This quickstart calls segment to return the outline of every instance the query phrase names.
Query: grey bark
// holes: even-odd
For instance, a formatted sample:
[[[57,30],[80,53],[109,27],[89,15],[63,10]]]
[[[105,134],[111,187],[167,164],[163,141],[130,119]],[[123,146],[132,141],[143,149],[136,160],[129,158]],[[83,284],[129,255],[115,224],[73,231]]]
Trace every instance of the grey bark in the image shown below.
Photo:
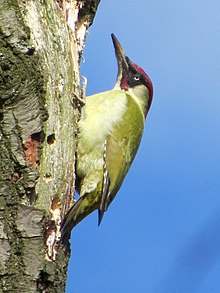
[[[61,219],[73,201],[74,177],[74,165],[76,146],[77,123],[80,113],[80,84],[79,64],[88,27],[92,22],[100,0],[79,1],[49,0],[0,0],[0,292],[64,292],[65,288],[67,268],[70,254],[69,247],[63,247],[59,242],[59,228]]]

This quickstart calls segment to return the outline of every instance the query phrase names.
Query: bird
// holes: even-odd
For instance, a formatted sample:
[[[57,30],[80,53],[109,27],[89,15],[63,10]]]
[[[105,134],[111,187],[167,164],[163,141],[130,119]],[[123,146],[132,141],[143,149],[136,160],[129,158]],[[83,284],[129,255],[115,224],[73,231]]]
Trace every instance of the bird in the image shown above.
[[[70,238],[71,231],[75,226],[93,211],[98,210],[98,227],[103,219],[104,214],[115,197],[133,161],[139,146],[143,134],[145,119],[151,106],[153,95],[153,85],[150,78],[141,67],[132,62],[126,54],[120,43],[114,34],[111,34],[118,66],[118,71],[116,83],[113,89],[86,97],[84,114],[79,121],[79,127],[78,144],[76,158],[76,181],[75,188],[79,195],[79,199],[73,205],[67,213],[64,218],[61,225],[61,238],[65,241]]]

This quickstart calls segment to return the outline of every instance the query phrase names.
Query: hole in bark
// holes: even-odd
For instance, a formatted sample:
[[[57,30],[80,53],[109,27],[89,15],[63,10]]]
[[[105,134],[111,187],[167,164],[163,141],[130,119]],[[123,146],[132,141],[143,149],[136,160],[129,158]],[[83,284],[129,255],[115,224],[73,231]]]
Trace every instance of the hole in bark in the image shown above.
[[[47,136],[47,143],[50,145],[54,143],[55,139],[55,133],[51,133],[53,134]]]
[[[43,142],[45,138],[45,135],[43,131],[38,132],[34,133],[31,135],[31,137],[32,139],[38,141],[39,142]]]
[[[34,54],[35,50],[35,48],[33,47],[28,47],[27,50],[28,48],[27,53],[27,55],[30,56]]]
[[[25,148],[26,162],[27,166],[33,166],[38,167],[40,162],[40,144],[44,141],[45,137],[45,135],[43,131],[42,131],[31,134],[30,136],[25,143]]]
[[[47,272],[41,271],[39,275],[39,277],[37,281],[37,286],[39,290],[42,290],[39,292],[43,292],[47,289],[51,287],[52,287],[53,283],[49,280],[50,276]]]

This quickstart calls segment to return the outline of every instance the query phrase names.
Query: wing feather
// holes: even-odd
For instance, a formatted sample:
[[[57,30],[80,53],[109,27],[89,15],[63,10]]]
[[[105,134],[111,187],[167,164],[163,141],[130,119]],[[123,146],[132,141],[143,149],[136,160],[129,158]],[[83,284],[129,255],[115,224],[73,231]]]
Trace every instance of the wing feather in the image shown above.
[[[105,204],[105,210],[106,210],[114,198],[122,183],[132,163],[135,156],[141,140],[143,132],[144,126],[144,116],[137,103],[131,96],[127,94],[128,104],[128,109],[125,113],[122,121],[115,126],[112,134],[108,136],[107,140],[106,153],[106,168],[108,171],[110,181],[109,192]]]

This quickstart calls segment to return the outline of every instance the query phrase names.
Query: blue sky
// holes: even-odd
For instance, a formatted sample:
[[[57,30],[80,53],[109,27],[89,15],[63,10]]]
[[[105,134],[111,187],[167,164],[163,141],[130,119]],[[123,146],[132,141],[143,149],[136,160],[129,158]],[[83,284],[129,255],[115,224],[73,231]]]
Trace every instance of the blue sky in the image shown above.
[[[220,152],[220,1],[209,0],[150,1],[142,0],[130,1],[120,0],[106,1],[102,0],[93,25],[89,31],[84,55],[85,61],[81,67],[81,73],[88,78],[87,95],[111,89],[114,85],[117,72],[117,65],[110,36],[112,32],[117,36],[130,59],[146,70],[154,83],[154,97],[151,109],[147,119],[143,140],[134,162],[116,198],[106,213],[101,226],[97,228],[97,212],[91,215],[76,227],[72,233],[71,242],[72,253],[70,262],[66,292],[95,293],[143,292],[154,293],[199,293],[220,292],[220,174],[219,170]]]

